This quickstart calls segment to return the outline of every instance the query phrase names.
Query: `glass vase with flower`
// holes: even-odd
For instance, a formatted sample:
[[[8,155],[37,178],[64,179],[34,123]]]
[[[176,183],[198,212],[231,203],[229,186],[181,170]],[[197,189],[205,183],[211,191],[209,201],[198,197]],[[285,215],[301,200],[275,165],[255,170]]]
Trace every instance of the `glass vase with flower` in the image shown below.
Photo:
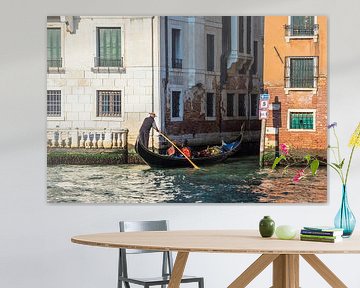
[[[336,171],[340,178],[342,185],[342,196],[341,205],[334,220],[334,224],[336,228],[343,228],[343,237],[350,237],[354,230],[356,223],[355,217],[351,210],[348,202],[347,185],[349,177],[349,173],[355,149],[360,147],[360,123],[358,123],[357,127],[351,137],[349,144],[351,151],[347,162],[342,156],[340,150],[339,139],[336,132],[337,123],[335,122],[327,126],[334,134],[336,142],[335,146],[328,145],[329,150],[331,150],[334,161],[330,163],[319,160],[316,156],[306,155],[301,163],[305,163],[305,167],[299,169],[293,177],[293,182],[298,183],[301,179],[310,175],[315,176],[320,164],[324,164],[329,166]],[[299,164],[299,162],[291,163],[287,160],[290,158],[289,147],[285,144],[279,144],[280,151],[280,155],[274,159],[272,168],[274,169],[281,162],[286,162],[284,170],[285,172],[289,166]]]

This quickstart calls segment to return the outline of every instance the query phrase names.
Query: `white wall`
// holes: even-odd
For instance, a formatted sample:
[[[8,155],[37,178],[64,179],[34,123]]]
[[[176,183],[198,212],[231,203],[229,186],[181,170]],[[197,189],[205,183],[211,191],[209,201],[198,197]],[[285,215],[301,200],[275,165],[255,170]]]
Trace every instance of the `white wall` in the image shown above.
[[[70,243],[70,236],[77,234],[117,230],[117,220],[122,219],[153,219],[166,218],[171,221],[172,229],[197,229],[256,228],[259,220],[263,215],[272,215],[278,224],[289,223],[299,227],[304,224],[330,224],[337,210],[340,200],[340,182],[332,170],[329,176],[329,203],[324,205],[245,205],[240,204],[222,205],[75,205],[50,205],[46,203],[46,103],[46,16],[50,15],[155,14],[206,14],[228,15],[232,14],[257,15],[305,14],[329,16],[329,108],[330,121],[337,121],[342,145],[346,146],[349,137],[359,119],[360,98],[357,85],[360,78],[360,45],[358,20],[359,2],[355,0],[333,1],[330,6],[328,0],[294,2],[286,1],[218,1],[216,5],[198,1],[185,0],[176,4],[166,0],[150,1],[96,1],[94,5],[87,1],[57,1],[53,4],[44,0],[27,2],[14,0],[2,5],[1,12],[0,78],[1,88],[0,117],[1,129],[0,152],[0,288],[81,288],[116,287],[116,250],[81,246]],[[215,255],[195,253],[189,257],[187,272],[206,276],[206,288],[224,288],[257,256],[253,255]],[[359,255],[320,256],[351,288],[360,287],[358,272]],[[349,186],[350,202],[356,216],[360,221],[360,150],[355,156]],[[329,287],[305,263],[301,262],[301,287]],[[267,269],[250,287],[269,287],[271,271]],[[139,263],[139,268],[144,268],[144,263]]]

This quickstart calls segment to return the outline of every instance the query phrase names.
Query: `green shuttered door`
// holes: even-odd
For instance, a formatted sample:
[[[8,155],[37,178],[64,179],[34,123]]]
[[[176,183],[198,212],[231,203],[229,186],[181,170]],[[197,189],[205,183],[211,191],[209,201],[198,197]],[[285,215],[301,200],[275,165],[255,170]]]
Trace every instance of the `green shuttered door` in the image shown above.
[[[99,28],[98,31],[99,50],[98,54],[99,58],[99,66],[116,67],[121,66],[121,28]]]
[[[49,67],[60,67],[61,61],[61,29],[59,28],[48,28],[47,31],[47,47],[48,53],[47,51],[48,63]]]

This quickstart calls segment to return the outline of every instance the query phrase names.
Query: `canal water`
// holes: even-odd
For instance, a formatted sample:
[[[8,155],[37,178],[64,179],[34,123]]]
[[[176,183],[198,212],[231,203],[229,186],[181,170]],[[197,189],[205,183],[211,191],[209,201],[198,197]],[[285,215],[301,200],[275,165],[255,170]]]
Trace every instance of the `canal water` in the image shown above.
[[[237,159],[229,159],[224,163],[197,170],[189,168],[167,169],[152,169],[145,165],[123,165],[105,166],[73,165],[60,165],[48,167],[48,202],[53,203],[112,203],[116,204],[127,203],[236,203],[279,202],[326,202],[326,168],[321,171],[323,175],[294,186],[291,176],[283,175],[279,172],[275,173],[268,169],[258,170],[258,158],[254,156],[248,156]],[[309,191],[309,184],[313,185],[314,193],[307,196],[302,194]]]

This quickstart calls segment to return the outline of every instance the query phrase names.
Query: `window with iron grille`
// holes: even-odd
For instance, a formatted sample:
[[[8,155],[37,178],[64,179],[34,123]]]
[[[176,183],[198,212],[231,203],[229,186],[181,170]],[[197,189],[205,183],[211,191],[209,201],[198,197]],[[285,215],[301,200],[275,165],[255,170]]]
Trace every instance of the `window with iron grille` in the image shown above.
[[[97,91],[97,116],[100,117],[120,117],[122,116],[121,105],[121,91]]]
[[[314,130],[314,112],[290,112],[289,127],[290,129],[307,130]]]
[[[50,117],[60,117],[61,115],[61,90],[47,90],[47,116]]]
[[[206,104],[206,116],[209,117],[215,117],[215,100],[214,93],[207,93]]]
[[[207,34],[207,71],[214,71],[214,66],[215,48],[214,35],[211,34]]]
[[[246,100],[246,94],[239,94],[238,97],[238,116],[242,117],[246,117],[246,103],[245,98]]]
[[[61,29],[59,28],[47,28],[47,66],[50,67],[58,67],[56,68],[62,67],[61,48]]]
[[[171,117],[174,118],[180,118],[181,116],[181,92],[179,91],[172,91],[171,112]]]
[[[111,28],[97,28],[98,43],[98,47],[97,56],[95,59],[95,67],[121,67],[123,66],[121,54],[121,28],[117,27],[113,27]]]
[[[259,95],[257,94],[251,94],[250,105],[250,116],[253,117],[257,117],[258,115],[258,109],[259,99]]]
[[[181,49],[180,34],[181,30],[179,29],[172,29],[172,68],[177,68],[181,69],[182,68]]]
[[[227,116],[229,117],[233,117],[234,115],[234,94],[232,93],[228,93],[227,96]]]
[[[285,88],[315,88],[317,76],[317,69],[318,71],[317,62],[317,57],[288,57],[286,63],[286,75]]]
[[[288,32],[288,36],[313,36],[315,31],[314,16],[291,16],[291,24],[287,26]]]

